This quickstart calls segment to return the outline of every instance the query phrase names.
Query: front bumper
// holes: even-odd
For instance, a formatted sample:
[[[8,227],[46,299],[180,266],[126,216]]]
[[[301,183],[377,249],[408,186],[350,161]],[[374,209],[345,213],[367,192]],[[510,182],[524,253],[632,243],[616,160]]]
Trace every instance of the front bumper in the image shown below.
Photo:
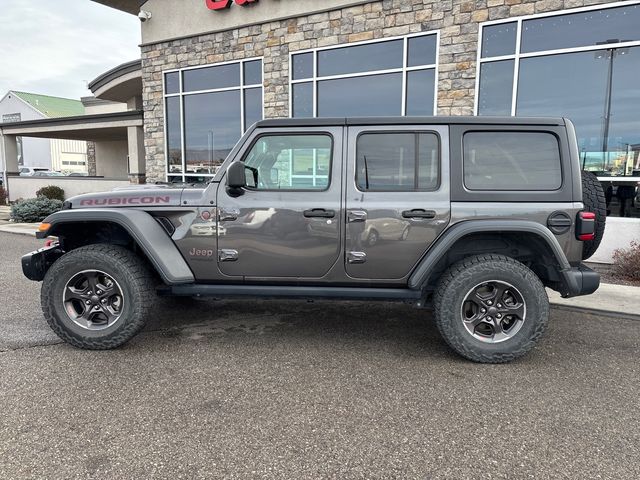
[[[561,293],[563,297],[570,297],[593,294],[598,288],[600,283],[600,274],[582,264],[577,266],[563,271],[562,274],[564,281],[563,291]]]
[[[58,258],[64,254],[63,250],[59,247],[58,243],[51,246],[39,249],[23,256],[21,261],[22,263],[23,274],[29,279],[35,281],[42,281],[47,271],[50,267]]]

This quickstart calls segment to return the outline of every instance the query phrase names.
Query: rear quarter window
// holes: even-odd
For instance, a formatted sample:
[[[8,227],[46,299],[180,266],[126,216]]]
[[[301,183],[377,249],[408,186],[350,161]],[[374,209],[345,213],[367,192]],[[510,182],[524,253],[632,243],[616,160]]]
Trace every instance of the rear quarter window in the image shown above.
[[[491,132],[466,132],[463,138],[463,159],[464,185],[469,190],[515,191],[520,190],[558,190],[562,185],[562,172],[559,141],[554,134],[547,132],[489,131]]]

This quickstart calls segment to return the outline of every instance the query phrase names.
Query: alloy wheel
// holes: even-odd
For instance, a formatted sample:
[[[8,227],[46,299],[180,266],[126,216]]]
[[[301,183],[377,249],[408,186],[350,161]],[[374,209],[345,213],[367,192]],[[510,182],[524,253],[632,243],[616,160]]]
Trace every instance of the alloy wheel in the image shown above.
[[[124,305],[124,296],[121,288],[115,279],[103,271],[95,270],[85,270],[74,275],[65,286],[63,294],[63,305],[68,316],[76,325],[89,330],[101,330],[111,327],[120,319]]]
[[[489,343],[497,343],[505,341],[513,337],[521,329],[526,317],[526,304],[522,295],[518,289],[507,282],[496,280],[481,282],[471,289],[464,298],[461,309],[461,316],[465,329],[476,339]]]

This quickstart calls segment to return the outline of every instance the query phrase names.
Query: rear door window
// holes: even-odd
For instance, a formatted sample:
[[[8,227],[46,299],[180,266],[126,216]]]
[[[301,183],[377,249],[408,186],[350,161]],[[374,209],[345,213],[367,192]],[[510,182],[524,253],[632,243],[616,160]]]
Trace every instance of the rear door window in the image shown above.
[[[559,141],[553,133],[545,132],[490,131],[492,132],[466,132],[463,138],[463,151],[464,185],[469,190],[515,191],[520,190],[546,190],[551,191],[559,189],[562,184],[562,173]]]
[[[437,190],[439,182],[439,137],[434,133],[394,132],[370,133],[362,134],[358,137],[356,151],[356,183],[359,191],[428,191]]]

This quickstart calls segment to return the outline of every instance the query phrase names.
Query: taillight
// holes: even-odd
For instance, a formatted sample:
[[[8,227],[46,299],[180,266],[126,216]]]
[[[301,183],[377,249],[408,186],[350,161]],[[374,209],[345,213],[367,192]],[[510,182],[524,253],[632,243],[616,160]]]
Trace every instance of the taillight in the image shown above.
[[[576,224],[576,238],[581,241],[587,241],[594,240],[595,236],[595,221],[596,217],[595,213],[587,211],[582,211],[578,213],[578,218]]]

